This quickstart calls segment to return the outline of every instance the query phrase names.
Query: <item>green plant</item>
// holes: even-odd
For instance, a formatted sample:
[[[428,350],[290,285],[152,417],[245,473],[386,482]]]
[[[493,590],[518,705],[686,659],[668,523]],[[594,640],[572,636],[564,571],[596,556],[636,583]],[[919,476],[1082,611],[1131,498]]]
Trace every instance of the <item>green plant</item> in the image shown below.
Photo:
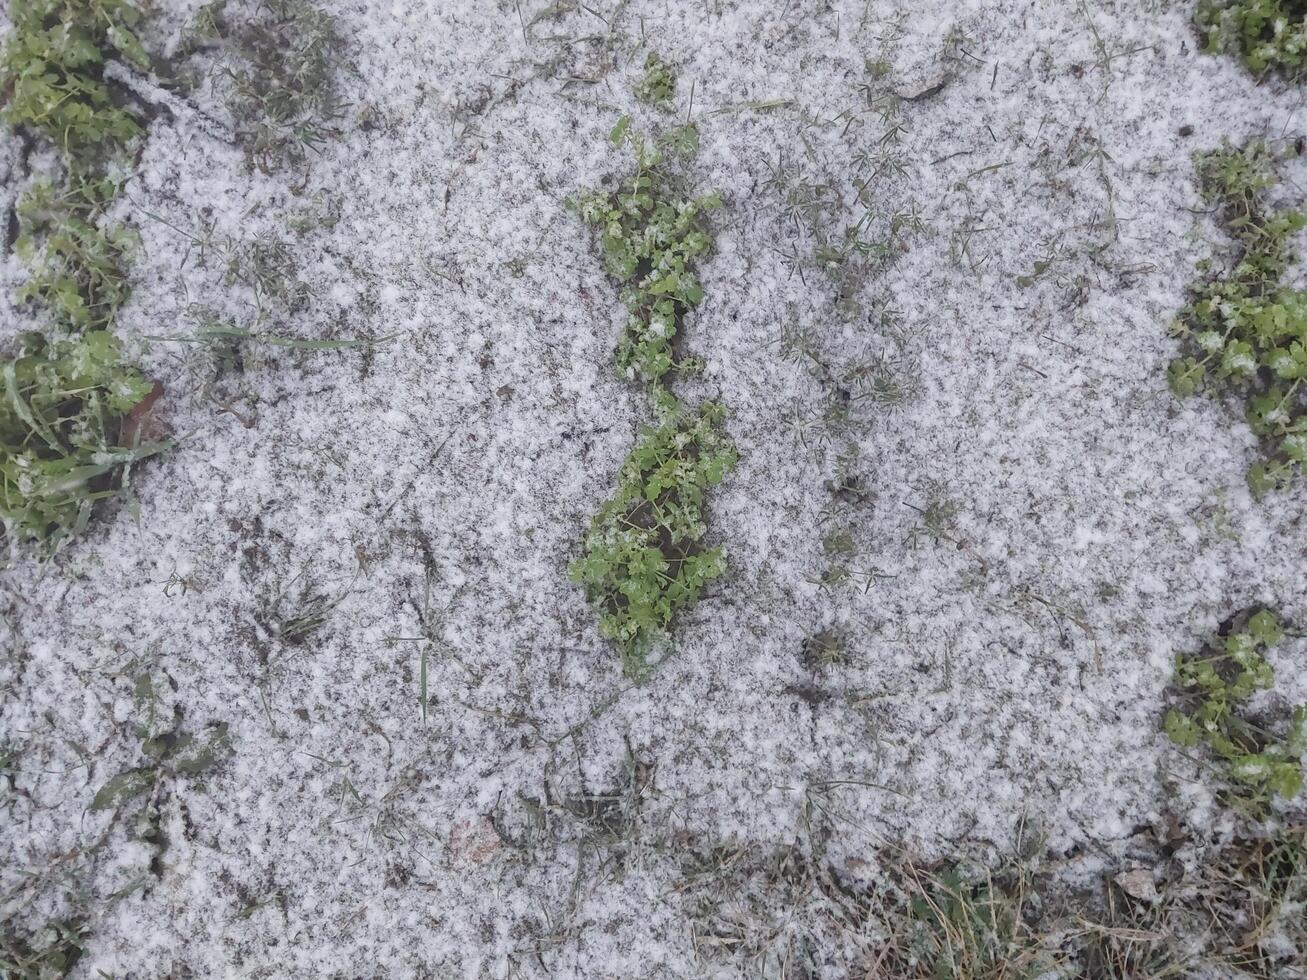
[[[1218,205],[1229,231],[1239,244],[1234,268],[1195,287],[1191,303],[1181,312],[1174,329],[1192,352],[1173,361],[1168,372],[1170,387],[1177,396],[1186,397],[1205,386],[1242,395],[1248,401],[1248,423],[1263,442],[1267,457],[1250,468],[1247,482],[1258,495],[1286,485],[1307,458],[1307,292],[1284,285],[1280,280],[1296,257],[1289,240],[1307,224],[1307,213],[1297,209],[1278,212],[1267,211],[1262,194],[1277,182],[1273,155],[1263,143],[1252,143],[1241,150],[1227,148],[1198,157],[1199,184],[1206,199]]]
[[[93,811],[115,809],[155,788],[163,778],[198,775],[224,759],[231,751],[231,741],[226,722],[211,726],[205,737],[197,739],[194,735],[175,729],[155,735],[145,728],[139,734],[143,736],[141,751],[144,758],[139,765],[115,775],[102,785],[88,807]]]
[[[821,854],[822,846],[801,838],[787,845],[766,848],[733,841],[698,841],[680,845],[683,880],[679,889],[690,897],[691,938],[701,963],[700,976],[797,977],[880,977],[893,975],[877,972],[867,942],[880,925],[874,917],[874,897],[841,878]]]
[[[678,610],[696,601],[705,585],[724,574],[723,550],[700,545],[706,531],[704,501],[706,489],[719,483],[735,464],[737,454],[719,428],[725,414],[723,407],[709,402],[696,412],[677,411],[655,426],[645,428],[619,473],[617,490],[602,506],[584,540],[584,554],[570,566],[572,580],[586,587],[588,597],[599,610],[601,634],[616,642],[627,676],[642,677],[648,668],[648,655]]]
[[[13,126],[23,126],[41,132],[62,151],[71,168],[81,169],[88,161],[120,149],[142,130],[134,113],[122,105],[102,74],[107,59],[118,55],[144,70],[150,61],[133,31],[141,15],[128,0],[10,0],[8,13],[12,27],[0,57],[0,92],[4,99],[4,118]]]
[[[297,574],[279,590],[262,611],[259,620],[266,625],[273,636],[290,645],[298,645],[326,624],[331,615],[349,593],[345,590],[334,596],[320,591],[308,582],[303,582],[293,596],[290,591],[302,577],[302,572]]]
[[[102,75],[105,61],[120,56],[143,70],[150,62],[133,31],[141,14],[126,0],[12,0],[9,13],[14,27],[0,55],[0,91],[6,122],[41,133],[62,152],[65,176],[61,187],[47,178],[35,180],[18,203],[19,235],[14,249],[30,270],[30,278],[18,293],[19,301],[35,300],[49,306],[58,330],[73,331],[106,329],[130,291],[122,269],[134,237],[104,220],[105,211],[119,190],[120,182],[104,176],[109,160],[142,131],[137,113],[118,99]]]
[[[1092,978],[1185,978],[1197,976],[1234,977],[1262,980],[1300,975],[1292,968],[1307,961],[1307,920],[1300,914],[1307,897],[1307,852],[1304,848],[1305,827],[1290,824],[1267,828],[1264,833],[1217,842],[1186,842],[1184,832],[1177,824],[1167,849],[1179,847],[1186,852],[1185,873],[1178,881],[1166,873],[1165,865],[1138,868],[1109,877],[1102,897],[1073,912],[1072,948],[1083,971],[1074,975]]]
[[[264,232],[251,239],[239,242],[229,241],[219,248],[226,261],[226,281],[243,285],[253,290],[260,312],[274,306],[293,310],[302,305],[309,296],[308,286],[298,276],[298,267],[290,245],[272,232]]]
[[[921,489],[925,496],[925,505],[920,507],[904,502],[904,505],[918,514],[920,519],[909,532],[909,540],[914,548],[923,536],[937,544],[943,542],[956,543],[958,503],[950,497],[945,486],[937,481],[928,481]]]
[[[636,98],[663,111],[670,111],[673,107],[677,77],[676,69],[662,60],[656,53],[651,52],[646,57],[643,77],[634,90]]]
[[[31,273],[18,293],[19,301],[37,301],[48,307],[59,332],[84,334],[78,339],[48,344],[34,333],[21,336],[19,355],[3,364],[4,400],[0,407],[0,516],[9,548],[34,543],[48,554],[85,528],[95,502],[125,491],[132,464],[167,447],[162,443],[141,442],[142,422],[159,391],[122,361],[120,346],[108,329],[130,290],[122,268],[135,237],[104,216],[122,181],[106,176],[113,156],[142,131],[137,114],[122,104],[103,76],[105,61],[118,56],[145,70],[150,61],[133,30],[141,15],[127,0],[10,0],[11,31],[0,56],[0,94],[7,122],[41,133],[62,152],[65,175],[61,186],[38,178],[18,202],[16,251]]]
[[[201,775],[226,759],[231,751],[231,739],[227,722],[209,724],[200,735],[182,730],[182,711],[174,706],[164,727],[155,725],[160,716],[158,693],[148,670],[134,676],[134,698],[138,706],[146,708],[146,720],[136,728],[136,737],[141,739],[139,764],[115,774],[101,786],[87,807],[91,811],[116,811],[116,815],[129,820],[133,837],[153,850],[151,865],[159,860],[170,842],[164,830],[165,814],[162,804],[163,796],[177,780]],[[128,804],[143,797],[142,801],[128,813]]]
[[[85,919],[65,919],[49,921],[30,935],[20,935],[8,925],[0,927],[0,975],[9,980],[48,980],[55,977],[65,977],[71,972],[84,952],[88,927]]]
[[[629,117],[623,117],[611,134],[615,145],[628,140],[636,152],[637,170],[614,192],[584,192],[572,202],[585,222],[600,229],[606,272],[622,286],[621,296],[629,315],[617,349],[617,365],[625,376],[657,386],[676,364],[674,346],[684,315],[700,303],[704,293],[693,270],[694,262],[708,252],[713,242],[702,221],[703,213],[722,205],[716,192],[694,198],[680,193],[673,178],[661,167],[664,161],[661,149],[630,132]]]
[[[649,656],[679,610],[697,601],[705,585],[724,574],[723,549],[701,546],[707,530],[704,509],[706,489],[719,483],[736,464],[736,452],[722,431],[725,408],[709,402],[692,411],[683,407],[665,383],[672,369],[689,370],[691,362],[677,359],[674,344],[685,315],[700,303],[704,294],[694,270],[695,261],[709,251],[713,240],[701,221],[703,213],[722,204],[716,192],[694,198],[682,192],[681,181],[667,168],[664,147],[674,156],[691,157],[698,148],[697,130],[688,122],[652,142],[630,131],[630,116],[623,116],[609,134],[613,145],[630,144],[636,156],[636,171],[613,192],[583,191],[572,203],[586,224],[599,227],[606,271],[619,285],[628,316],[615,356],[622,376],[645,382],[654,405],[655,424],[644,428],[620,471],[616,491],[602,506],[585,537],[582,556],[570,565],[571,579],[585,587],[588,598],[599,611],[601,635],[616,642],[626,675],[644,679],[650,667]]]
[[[967,875],[958,865],[948,865],[930,873],[908,864],[904,870],[901,885],[907,897],[908,926],[882,950],[880,959],[885,976],[942,980],[1016,980],[1047,975],[1054,964],[1022,916],[1030,903],[1029,882],[1017,871],[1007,880]]]
[[[73,176],[64,187],[57,187],[46,178],[35,181],[20,200],[17,209],[20,233],[15,243],[15,251],[28,267],[30,276],[17,293],[19,301],[33,300],[43,304],[52,312],[56,327],[65,332],[103,330],[110,326],[118,309],[131,292],[123,271],[126,258],[137,239],[130,231],[104,222],[103,213],[119,188],[109,180]]]
[[[1295,707],[1284,736],[1278,736],[1243,712],[1244,704],[1255,692],[1271,689],[1274,683],[1274,671],[1264,654],[1282,639],[1282,629],[1274,614],[1264,609],[1231,622],[1228,632],[1195,655],[1178,654],[1175,663],[1175,705],[1165,713],[1163,728],[1172,741],[1187,748],[1203,743],[1223,761],[1223,773],[1233,785],[1236,795],[1258,806],[1267,803],[1271,793],[1290,800],[1302,789],[1301,759],[1307,742],[1304,737],[1307,706]]]
[[[1195,15],[1195,22],[1208,52],[1237,54],[1250,71],[1260,75],[1275,70],[1296,76],[1301,70],[1307,57],[1307,4],[1301,0],[1200,0]]]
[[[226,82],[228,105],[238,125],[238,133],[256,164],[266,172],[282,161],[299,162],[307,150],[315,150],[333,134],[333,123],[341,116],[335,83],[335,58],[340,46],[334,18],[309,0],[272,0],[259,4],[255,18],[245,23],[231,23],[225,15],[225,0],[203,7],[200,27],[204,32],[225,37],[234,56],[220,65],[219,72]]]
[[[0,518],[10,547],[32,543],[48,553],[84,530],[95,502],[124,492],[133,464],[168,447],[164,442],[140,442],[142,415],[153,400],[152,385],[135,369],[123,363],[118,342],[108,331],[95,331],[73,340],[46,343],[38,334],[22,335],[19,355],[0,364],[4,390],[0,408]]]
[[[1265,978],[1290,977],[1307,962],[1307,919],[1301,913],[1307,902],[1307,827],[1300,823],[1276,827],[1264,835],[1236,837],[1200,864],[1194,888],[1193,912],[1203,927],[1203,959],[1209,963],[1227,965],[1231,976]]]

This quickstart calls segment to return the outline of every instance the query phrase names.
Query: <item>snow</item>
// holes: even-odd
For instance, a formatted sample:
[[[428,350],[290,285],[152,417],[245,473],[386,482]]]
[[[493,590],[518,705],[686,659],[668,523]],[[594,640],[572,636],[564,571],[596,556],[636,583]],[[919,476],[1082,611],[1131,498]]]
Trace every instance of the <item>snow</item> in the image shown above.
[[[0,577],[0,741],[15,761],[0,816],[4,917],[41,923],[86,889],[97,909],[78,976],[701,976],[675,842],[741,841],[765,850],[792,841],[814,793],[836,814],[830,860],[853,866],[890,841],[921,857],[1010,855],[1023,826],[1053,855],[1104,855],[1167,810],[1218,819],[1197,772],[1158,731],[1173,650],[1191,649],[1235,609],[1264,602],[1300,626],[1307,618],[1305,502],[1301,489],[1252,501],[1243,480],[1257,447],[1235,404],[1170,398],[1164,372],[1177,347],[1167,334],[1198,260],[1224,243],[1193,189],[1191,154],[1222,142],[1301,132],[1300,95],[1198,51],[1185,3],[917,2],[907,14],[884,2],[647,0],[531,21],[543,3],[344,0],[329,4],[345,43],[343,134],[302,167],[262,175],[224,138],[222,101],[204,87],[152,125],[122,209],[142,235],[133,295],[118,324],[164,387],[177,448],[136,471],[139,521],[120,507],[50,565],[17,565]],[[712,527],[732,570],[676,628],[677,652],[645,686],[629,686],[565,569],[646,413],[642,393],[618,377],[610,357],[624,313],[592,239],[565,200],[629,165],[606,137],[619,114],[660,122],[629,94],[650,48],[679,66],[682,113],[692,85],[702,148],[688,169],[697,187],[722,189],[714,255],[700,267],[706,302],[685,324],[685,349],[708,365],[683,391],[724,400],[742,463],[712,499]],[[940,93],[902,104],[904,174],[872,184],[879,209],[920,207],[926,226],[896,263],[866,276],[858,322],[844,324],[830,278],[786,261],[796,233],[767,177],[778,159],[816,159],[846,181],[885,129],[859,88],[879,56],[894,66],[879,86],[908,95],[948,77]],[[787,327],[809,328],[832,363],[897,349],[920,390],[854,435],[873,501],[826,518],[834,452],[801,443],[784,421],[796,406],[818,406],[821,385],[777,344]],[[311,297],[300,309],[270,304],[266,332],[308,338],[394,338],[363,350],[308,352],[266,347],[206,397],[192,347],[142,340],[191,331],[195,303],[251,326],[257,297],[188,237],[285,240]],[[144,664],[189,731],[227,720],[235,752],[221,768],[165,786],[161,875],[125,820],[85,809],[107,778],[141,762],[131,678]],[[580,843],[584,830],[555,806],[534,838],[527,803],[612,792],[630,753],[654,770],[635,838],[644,852],[619,875]],[[823,534],[847,524],[873,580],[821,588]],[[848,661],[813,675],[799,657],[804,637],[835,626],[848,638]],[[322,627],[294,645],[272,628],[314,594],[336,603]],[[1306,641],[1297,635],[1274,658],[1287,701],[1307,701]],[[953,542],[914,533],[934,486],[957,506]],[[4,334],[31,327],[31,312],[8,305],[23,271],[11,256],[0,269]],[[171,50],[196,4],[160,10],[144,36]],[[0,146],[0,206],[13,200],[17,148]],[[35,887],[25,878],[63,862],[70,887]],[[427,719],[418,698],[422,636],[429,636]],[[941,58],[952,30],[964,36],[955,78]],[[329,210],[338,218],[296,233],[291,216]],[[871,318],[883,306],[901,314],[892,331]],[[140,888],[109,901],[135,871]]]

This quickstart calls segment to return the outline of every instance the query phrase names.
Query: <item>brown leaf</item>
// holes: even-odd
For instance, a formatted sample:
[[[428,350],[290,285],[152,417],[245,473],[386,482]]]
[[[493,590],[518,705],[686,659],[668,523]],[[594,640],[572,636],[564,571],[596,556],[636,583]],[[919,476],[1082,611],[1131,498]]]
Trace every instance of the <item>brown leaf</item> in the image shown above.
[[[121,425],[119,441],[121,446],[131,448],[145,443],[161,441],[168,435],[167,425],[154,413],[154,406],[165,391],[161,382],[155,381],[150,392],[126,414]]]

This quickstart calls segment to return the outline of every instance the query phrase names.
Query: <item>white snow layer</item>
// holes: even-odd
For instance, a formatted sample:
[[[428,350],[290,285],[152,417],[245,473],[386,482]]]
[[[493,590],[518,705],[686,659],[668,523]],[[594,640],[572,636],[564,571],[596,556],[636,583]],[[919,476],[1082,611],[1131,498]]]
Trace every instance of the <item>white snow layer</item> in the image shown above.
[[[1199,51],[1186,3],[653,1],[585,6],[523,2],[341,0],[343,133],[303,165],[264,175],[227,139],[221,95],[203,87],[153,122],[119,211],[143,238],[119,331],[137,339],[193,331],[196,305],[250,323],[255,294],[224,277],[223,242],[286,241],[308,299],[269,307],[266,332],[305,338],[394,338],[366,351],[264,350],[209,394],[191,346],[141,342],[179,445],[134,474],[140,519],[120,506],[50,565],[4,571],[0,721],[10,766],[1,817],[5,914],[33,926],[88,895],[97,911],[77,976],[698,977],[674,841],[785,844],[814,798],[833,815],[832,861],[857,865],[888,842],[918,855],[999,858],[1032,831],[1051,854],[1103,853],[1167,809],[1213,818],[1196,769],[1158,733],[1170,663],[1237,608],[1263,602],[1307,623],[1302,489],[1252,501],[1243,475],[1257,448],[1237,405],[1168,395],[1169,329],[1199,260],[1228,246],[1193,187],[1193,152],[1302,130],[1301,95]],[[687,169],[698,186],[723,190],[714,254],[700,268],[707,299],[685,324],[685,349],[708,364],[686,391],[723,398],[742,460],[710,505],[731,570],[676,627],[677,654],[645,686],[629,686],[566,567],[648,409],[611,363],[622,307],[568,195],[629,168],[606,134],[624,111],[645,128],[661,119],[630,96],[649,49],[679,66],[678,107],[698,122],[703,148]],[[871,182],[881,212],[919,208],[924,224],[899,260],[866,276],[852,323],[839,316],[831,278],[790,258],[809,249],[769,180],[781,160],[852,180],[887,129],[867,93],[914,95],[944,79],[943,89],[901,105],[903,173]],[[781,354],[782,332],[803,328],[835,363],[892,347],[915,380],[916,396],[855,433],[870,501],[830,517],[829,452],[786,425],[795,408],[819,411],[820,382]],[[162,791],[163,851],[133,843],[132,820],[86,809],[107,778],[141,762],[132,678],[144,670],[189,731],[228,721],[235,751],[224,765]],[[530,804],[614,790],[630,754],[653,770],[634,837],[648,846],[618,874],[588,856],[574,835],[531,834]],[[852,526],[862,578],[824,589],[823,534]],[[836,628],[848,639],[846,662],[813,674],[800,656],[805,636]],[[334,603],[322,628],[291,644],[277,626],[316,594]],[[160,53],[175,46],[193,9],[160,11],[142,31]],[[1307,696],[1301,636],[1276,658],[1286,698]],[[11,301],[23,271],[11,256],[3,268],[5,334],[34,325]],[[919,531],[931,498],[957,510],[949,541]],[[18,180],[13,143],[0,152],[6,206]],[[427,715],[419,705],[420,636],[429,635]]]

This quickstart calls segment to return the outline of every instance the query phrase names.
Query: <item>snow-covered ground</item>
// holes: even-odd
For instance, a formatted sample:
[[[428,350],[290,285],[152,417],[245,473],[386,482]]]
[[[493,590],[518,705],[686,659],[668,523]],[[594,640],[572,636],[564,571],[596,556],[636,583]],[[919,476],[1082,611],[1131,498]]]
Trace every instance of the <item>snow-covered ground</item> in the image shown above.
[[[1257,448],[1237,405],[1168,394],[1169,329],[1199,260],[1229,245],[1192,185],[1194,151],[1302,133],[1301,90],[1253,80],[1234,60],[1199,54],[1187,3],[654,1],[611,4],[340,0],[342,133],[304,164],[261,174],[229,138],[221,92],[204,85],[154,120],[119,208],[142,236],[120,334],[140,339],[179,445],[134,474],[139,517],[120,507],[49,565],[0,572],[0,740],[10,760],[0,817],[4,916],[36,924],[84,897],[97,909],[77,976],[686,977],[708,972],[684,885],[684,854],[725,841],[764,849],[791,842],[818,809],[832,827],[827,856],[856,879],[884,848],[998,861],[1031,836],[1051,855],[1096,868],[1139,828],[1175,810],[1200,826],[1219,817],[1194,768],[1158,730],[1172,659],[1237,609],[1262,602],[1307,623],[1307,501],[1300,488],[1252,501],[1243,478]],[[742,461],[709,507],[731,570],[675,628],[676,654],[642,687],[629,684],[565,569],[648,409],[611,366],[622,306],[568,197],[630,167],[606,135],[623,112],[644,128],[662,120],[630,94],[650,49],[679,67],[678,106],[698,123],[702,147],[687,169],[697,186],[722,190],[714,254],[700,266],[707,299],[685,324],[685,348],[708,365],[684,390],[722,398]],[[920,210],[904,255],[861,276],[856,317],[842,316],[832,276],[808,263],[812,240],[787,213],[776,169],[834,177],[848,205],[869,157],[893,150],[902,165],[865,189],[877,215]],[[265,299],[267,332],[299,338],[391,338],[374,346],[322,352],[261,347],[238,374],[206,387],[202,349],[144,339],[193,332],[197,306],[250,325],[255,293],[228,279],[224,248],[284,241],[304,299]],[[86,810],[107,779],[140,763],[141,674],[189,732],[228,722],[234,751],[221,767],[169,782],[159,798],[165,847],[135,841],[130,814]],[[912,395],[827,445],[791,420],[820,413],[821,379],[784,353],[800,331],[836,366],[887,354]],[[574,800],[613,793],[640,800],[615,858]],[[1307,641],[1298,635],[1276,650],[1279,691],[1307,701]],[[157,55],[174,51],[196,6],[159,9],[141,33]],[[839,504],[824,484],[850,438],[869,499]],[[824,536],[843,528],[857,541],[850,581],[822,587]],[[6,337],[32,325],[12,302],[21,264],[5,256],[0,323]],[[846,638],[843,662],[820,670],[804,660],[804,639],[825,631]],[[317,598],[326,622],[297,641],[283,632]],[[0,155],[9,200],[21,184],[12,141]],[[951,516],[930,534],[921,511]],[[429,705],[419,704],[424,649]]]

